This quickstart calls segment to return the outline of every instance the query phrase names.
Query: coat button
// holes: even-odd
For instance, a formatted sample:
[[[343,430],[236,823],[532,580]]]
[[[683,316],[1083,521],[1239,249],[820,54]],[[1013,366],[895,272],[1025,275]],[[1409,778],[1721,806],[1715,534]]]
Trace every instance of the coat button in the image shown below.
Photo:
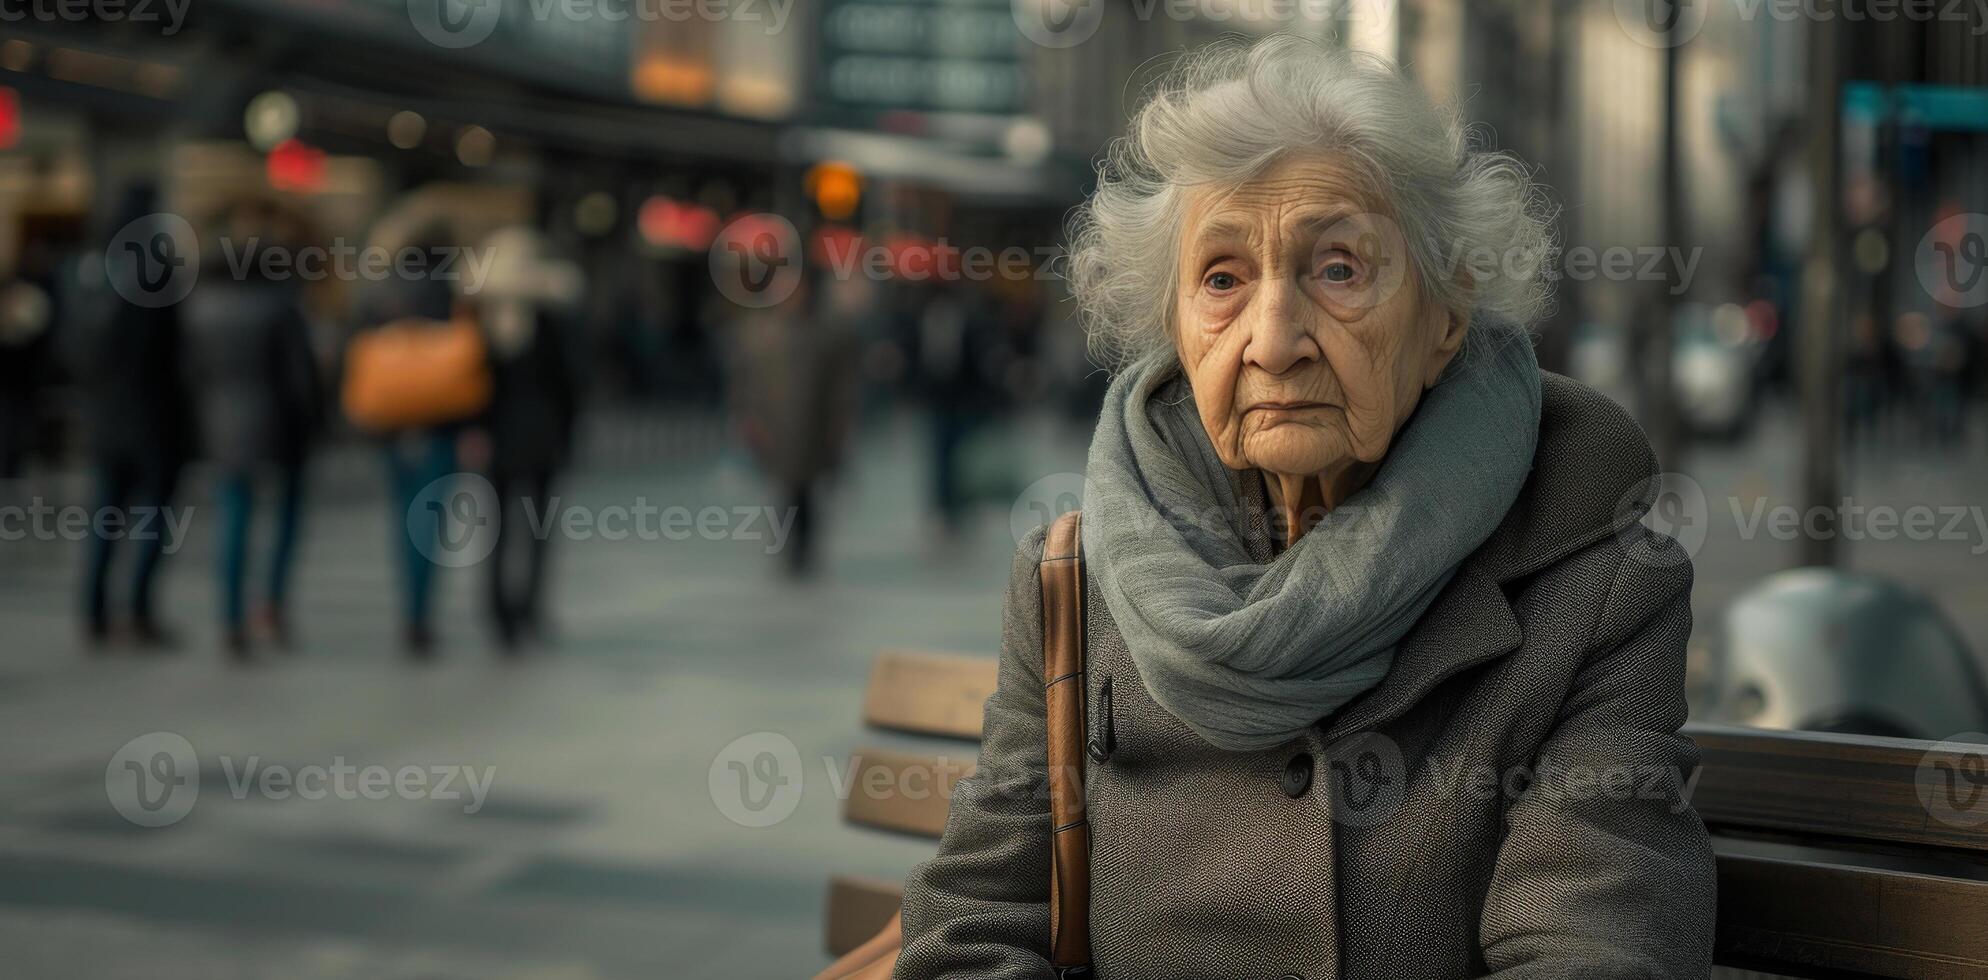
[[[1301,753],[1290,759],[1280,780],[1280,789],[1289,797],[1295,799],[1303,797],[1311,786],[1314,770],[1313,760],[1309,754]]]

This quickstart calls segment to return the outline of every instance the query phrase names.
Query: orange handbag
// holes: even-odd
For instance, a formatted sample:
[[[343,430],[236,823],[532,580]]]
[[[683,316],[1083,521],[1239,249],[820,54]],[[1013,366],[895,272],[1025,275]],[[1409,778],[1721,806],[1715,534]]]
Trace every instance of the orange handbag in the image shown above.
[[[474,417],[487,407],[492,396],[492,381],[484,336],[472,321],[460,318],[447,321],[404,319],[356,335],[348,345],[341,397],[342,408],[355,427],[377,433],[458,422]]]
[[[1047,756],[1051,812],[1050,961],[1059,977],[1087,977],[1090,965],[1089,908],[1089,832],[1083,784],[1087,735],[1083,600],[1084,584],[1080,537],[1080,512],[1073,511],[1060,516],[1050,527],[1039,566],[1042,594]],[[881,932],[815,976],[814,980],[890,980],[903,944],[901,915],[894,916]]]

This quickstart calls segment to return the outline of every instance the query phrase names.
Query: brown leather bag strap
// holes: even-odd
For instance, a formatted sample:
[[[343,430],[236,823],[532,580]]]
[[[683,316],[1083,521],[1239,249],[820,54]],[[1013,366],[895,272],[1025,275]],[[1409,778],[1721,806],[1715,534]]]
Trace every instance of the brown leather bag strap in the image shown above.
[[[1050,963],[1063,975],[1086,975],[1091,961],[1088,913],[1090,891],[1088,822],[1084,785],[1087,689],[1085,678],[1084,623],[1084,583],[1081,549],[1080,512],[1073,511],[1060,516],[1049,529],[1039,567],[1043,608],[1043,643],[1051,822],[1051,926]]]

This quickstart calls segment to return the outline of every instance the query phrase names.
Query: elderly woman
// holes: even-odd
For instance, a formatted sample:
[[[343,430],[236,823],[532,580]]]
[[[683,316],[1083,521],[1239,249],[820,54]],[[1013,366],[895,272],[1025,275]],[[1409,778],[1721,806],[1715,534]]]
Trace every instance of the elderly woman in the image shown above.
[[[1713,861],[1702,824],[1684,797],[1696,752],[1680,734],[1691,565],[1679,548],[1636,525],[1655,462],[1636,424],[1600,395],[1538,369],[1522,329],[1544,304],[1550,239],[1535,189],[1513,159],[1470,149],[1460,125],[1387,65],[1280,36],[1198,55],[1140,111],[1077,224],[1071,280],[1104,348],[1119,360],[1090,451],[1084,507],[1092,957],[1099,978],[1682,978],[1708,975],[1714,904]],[[980,768],[956,789],[941,852],[907,881],[897,978],[1050,978],[1049,853],[1039,531],[1020,545],[1009,586],[998,692],[987,702]]]

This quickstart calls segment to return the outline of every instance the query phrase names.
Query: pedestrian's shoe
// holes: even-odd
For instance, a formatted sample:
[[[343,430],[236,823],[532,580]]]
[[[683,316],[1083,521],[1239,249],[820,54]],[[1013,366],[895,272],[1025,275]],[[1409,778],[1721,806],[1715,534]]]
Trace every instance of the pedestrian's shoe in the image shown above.
[[[436,657],[434,636],[428,626],[421,624],[407,626],[403,634],[403,649],[409,659],[419,662],[430,662]]]
[[[255,621],[258,630],[275,648],[285,652],[294,652],[293,640],[287,617],[281,608],[271,603],[263,603],[256,608]]]
[[[237,625],[227,629],[224,641],[225,651],[230,661],[239,664],[246,664],[252,660],[252,650],[248,632],[245,627]]]
[[[99,655],[107,652],[111,641],[111,632],[109,623],[101,619],[91,619],[85,623],[83,639],[85,648],[90,654]]]

